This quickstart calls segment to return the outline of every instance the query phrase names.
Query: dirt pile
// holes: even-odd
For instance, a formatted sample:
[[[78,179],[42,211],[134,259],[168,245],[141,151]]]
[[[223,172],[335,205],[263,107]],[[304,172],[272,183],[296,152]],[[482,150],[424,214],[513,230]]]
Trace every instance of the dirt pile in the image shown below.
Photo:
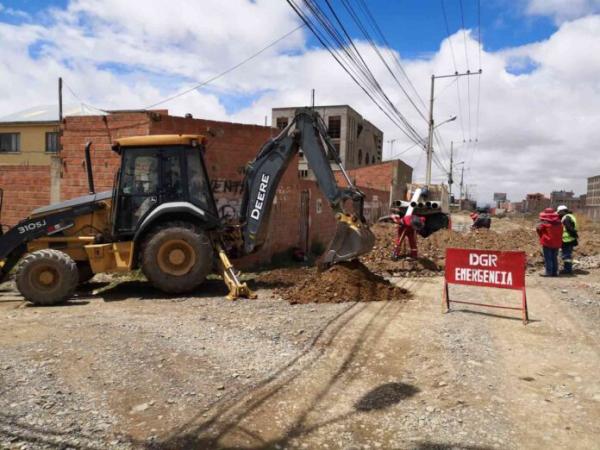
[[[367,267],[357,260],[336,264],[326,271],[320,272],[315,268],[285,269],[274,270],[258,276],[257,285],[264,287],[270,286],[275,288],[275,294],[293,304],[323,303],[363,302],[408,299],[409,295],[408,291],[395,286],[384,278],[371,272]]]
[[[391,256],[393,252],[396,229],[395,225],[384,223],[380,223],[370,227],[376,238],[373,250],[367,254],[361,257],[361,260],[372,272],[386,274],[412,276],[436,276],[443,267],[439,265],[439,261],[421,255],[417,260],[410,258],[403,258],[397,261],[392,261]]]
[[[431,276],[443,270],[445,261],[445,252],[447,248],[466,248],[496,250],[506,251],[513,250],[525,251],[528,261],[528,265],[532,267],[543,264],[543,259],[535,230],[523,228],[508,230],[501,233],[490,230],[481,230],[462,232],[450,230],[441,230],[426,238],[418,237],[418,243],[419,259],[415,260],[410,258],[397,261],[391,260],[396,232],[394,225],[381,223],[371,227],[376,237],[376,242],[374,250],[362,259],[366,266],[375,272],[410,276]]]

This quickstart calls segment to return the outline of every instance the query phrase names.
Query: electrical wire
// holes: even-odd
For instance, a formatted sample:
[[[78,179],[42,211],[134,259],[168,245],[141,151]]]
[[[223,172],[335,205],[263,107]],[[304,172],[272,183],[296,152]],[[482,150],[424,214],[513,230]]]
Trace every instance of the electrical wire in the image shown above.
[[[153,104],[147,106],[142,109],[150,109],[185,95],[190,92],[207,85],[228,74],[254,59],[291,35],[304,27],[304,24],[299,26],[281,36],[247,58],[214,76],[202,81],[187,89]]]
[[[392,102],[377,80],[350,36],[343,23],[330,2],[326,0],[329,13],[328,15],[319,4],[312,0],[302,0],[303,7],[300,6],[296,0],[286,0],[290,6],[313,33],[322,46],[327,50],[341,67],[381,111],[413,142],[421,142],[423,138],[419,134]]]
[[[397,109],[385,93],[369,68],[363,57],[358,50],[349,34],[329,0],[325,0],[326,3],[335,20],[341,28],[343,33],[346,37],[348,42],[352,47],[360,59],[378,90],[382,92],[383,96],[392,107],[392,108],[401,119],[408,129],[417,136],[419,136],[412,126]],[[373,42],[371,46],[377,50],[376,46]],[[381,59],[385,64],[385,61],[379,53]],[[393,74],[391,70],[388,65],[388,70]],[[414,103],[412,103],[415,107]]]
[[[443,15],[445,24],[447,37],[449,42],[451,53],[455,74],[459,73],[457,68],[456,59],[453,43],[450,34],[450,30],[444,0],[440,0]],[[462,115],[463,110],[461,97],[460,90],[460,84],[457,76],[457,82],[456,86],[457,92],[457,97],[459,108],[459,117],[458,119],[460,123],[463,142],[466,142],[463,122]]]
[[[479,71],[477,91],[476,119],[475,132],[475,142],[478,143],[479,133],[480,107],[481,81],[482,70],[481,69],[481,56],[482,52],[481,31],[481,0],[478,0],[477,3],[478,31],[478,59]]]
[[[107,111],[103,109],[94,106],[82,100],[82,99],[66,82],[64,78],[63,79],[63,86],[69,91],[71,95],[77,99],[80,103],[82,105],[94,110],[104,113],[108,112]]]
[[[409,77],[401,63],[400,59],[396,53],[391,50],[391,46],[387,40],[381,29],[377,23],[367,4],[366,0],[359,0],[359,4],[369,19],[373,27],[379,36],[382,41],[385,45],[400,71],[406,79],[416,96],[419,100],[425,111],[427,111],[427,107],[425,103]]]
[[[463,3],[462,0],[459,0],[461,20],[463,35],[465,56],[467,71],[470,72],[470,65],[468,55],[467,39],[466,34],[466,29],[464,19]],[[468,128],[469,142],[472,138],[471,131],[471,103],[470,82],[470,78],[471,77],[467,76],[467,81],[468,115]]]
[[[428,121],[424,113],[416,104],[410,95],[400,81],[382,54],[371,35],[352,6],[349,0],[341,0],[344,7],[369,43],[374,52],[375,52],[383,64],[403,93],[420,116],[427,123]],[[380,30],[374,18],[370,16],[376,27]],[[407,77],[405,73],[406,79]]]

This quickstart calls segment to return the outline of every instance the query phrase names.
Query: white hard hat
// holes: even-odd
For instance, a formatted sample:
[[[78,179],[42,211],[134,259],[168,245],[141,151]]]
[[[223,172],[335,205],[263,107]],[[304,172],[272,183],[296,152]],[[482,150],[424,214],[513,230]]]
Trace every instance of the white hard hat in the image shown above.
[[[568,207],[564,205],[560,205],[558,206],[556,211],[559,212],[564,211],[568,211]]]

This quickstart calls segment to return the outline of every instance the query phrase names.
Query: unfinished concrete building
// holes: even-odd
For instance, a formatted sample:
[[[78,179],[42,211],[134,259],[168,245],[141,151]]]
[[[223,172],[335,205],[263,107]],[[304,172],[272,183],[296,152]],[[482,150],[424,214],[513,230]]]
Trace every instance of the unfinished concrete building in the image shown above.
[[[323,119],[328,129],[328,133],[338,153],[345,168],[352,169],[382,162],[383,132],[367,120],[362,117],[358,112],[348,105],[315,106],[315,108]],[[279,129],[285,128],[293,118],[296,110],[300,107],[272,108],[272,125]],[[301,178],[312,178],[306,159],[300,157],[298,170]],[[337,171],[338,167],[334,164],[332,168]]]

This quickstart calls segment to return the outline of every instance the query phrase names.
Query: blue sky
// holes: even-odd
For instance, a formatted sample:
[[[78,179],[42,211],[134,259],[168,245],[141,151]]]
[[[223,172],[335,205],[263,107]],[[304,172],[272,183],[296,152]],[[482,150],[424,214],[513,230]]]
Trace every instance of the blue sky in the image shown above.
[[[438,50],[440,43],[446,36],[446,26],[440,0],[369,0],[368,4],[389,41],[404,57],[411,58],[423,57]],[[486,50],[493,51],[537,41],[548,38],[558,27],[549,16],[527,14],[523,2],[518,0],[483,0],[481,4],[481,23],[482,37]],[[27,20],[23,17],[6,12],[6,10],[24,11],[32,16],[34,22],[44,22],[44,10],[51,7],[64,10],[69,0],[2,0],[0,2],[5,8],[4,12],[0,11],[0,20],[9,23],[21,23]],[[462,0],[464,16],[460,12],[460,0],[444,0],[450,34],[462,28],[463,17],[466,28],[477,29],[478,21],[478,0]],[[310,43],[315,46],[317,41],[311,38]],[[359,36],[357,30],[353,29],[354,37]],[[202,1],[198,1],[199,8]]]
[[[446,25],[440,0],[403,1],[371,0],[368,3],[388,40],[405,58],[419,58],[437,51],[442,40],[447,36]],[[486,50],[492,51],[525,44],[548,38],[557,28],[551,17],[526,14],[524,3],[514,0],[483,0],[481,4],[481,27],[482,37]],[[462,28],[462,19],[466,28],[476,30],[478,25],[478,0],[462,0],[463,13],[461,17],[460,0],[444,0],[449,29],[451,34]],[[358,36],[358,32],[355,28],[353,35]]]

